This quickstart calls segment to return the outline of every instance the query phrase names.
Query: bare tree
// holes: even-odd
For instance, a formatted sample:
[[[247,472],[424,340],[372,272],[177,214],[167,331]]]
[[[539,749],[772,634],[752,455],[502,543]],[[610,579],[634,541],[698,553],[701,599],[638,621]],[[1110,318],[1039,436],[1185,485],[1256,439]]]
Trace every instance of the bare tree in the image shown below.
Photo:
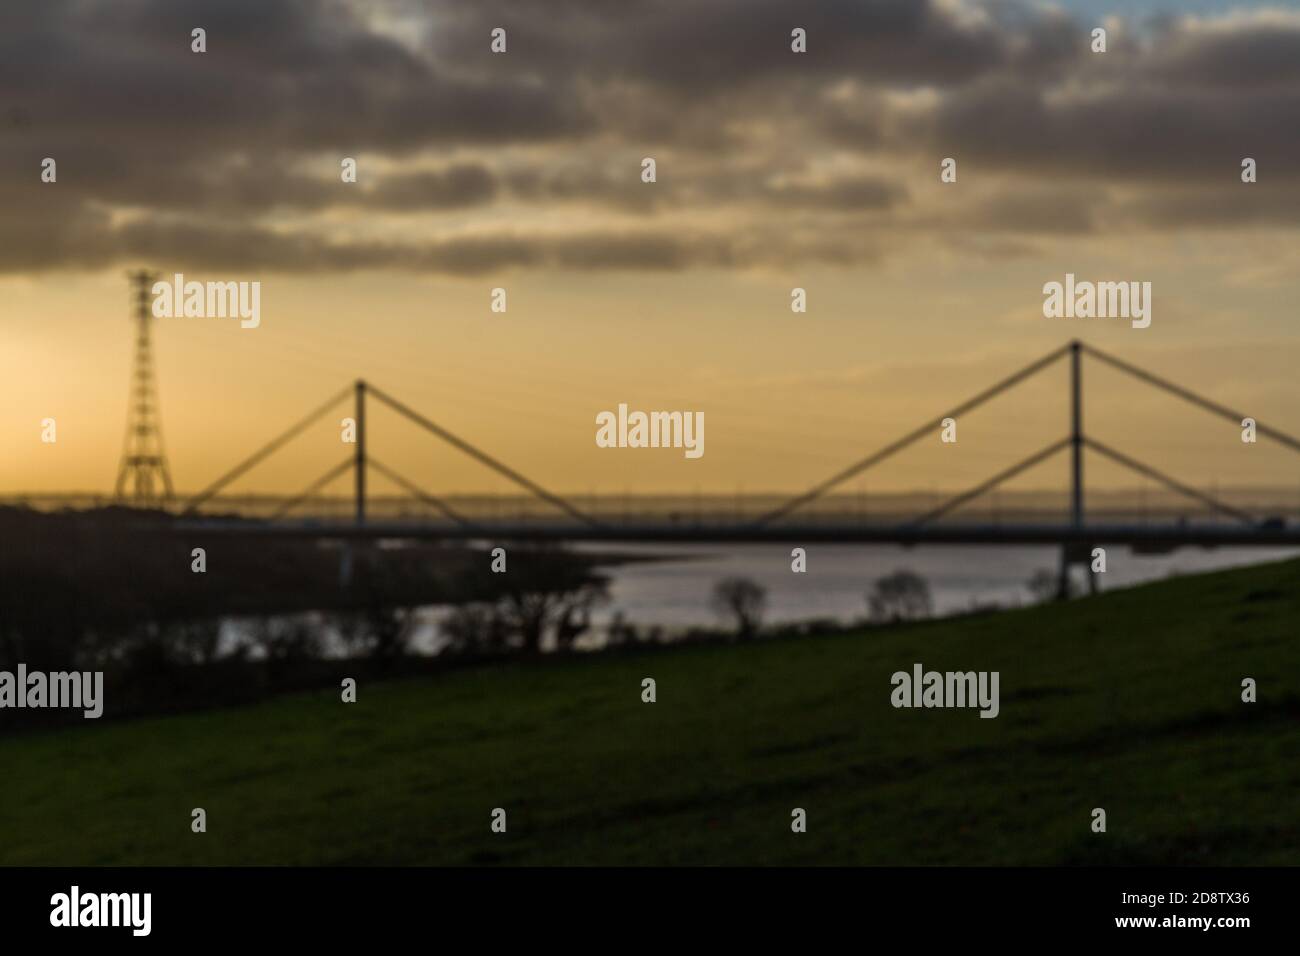
[[[590,609],[608,599],[608,577],[594,572],[588,563],[575,554],[558,549],[520,549],[512,555],[509,575],[489,575],[496,590],[492,598],[500,623],[512,644],[529,654],[540,653],[549,639],[558,650],[566,649],[590,627]]]
[[[733,577],[719,580],[713,589],[712,606],[720,617],[736,619],[736,636],[740,639],[750,639],[758,633],[766,603],[766,590],[751,578]]]
[[[576,640],[591,627],[591,612],[594,606],[608,601],[608,594],[604,584],[588,584],[565,596],[555,622],[556,647],[560,650],[570,650]]]
[[[579,581],[560,581],[552,582],[533,581],[509,592],[498,604],[498,610],[508,632],[521,638],[523,650],[528,653],[540,653],[547,634],[554,634],[556,649],[567,650],[577,637],[588,629],[590,622],[590,609],[608,599],[607,583],[604,579]]]
[[[447,642],[446,648],[449,653],[469,653],[496,654],[507,650],[509,645],[508,627],[497,607],[490,603],[471,603],[457,606],[441,623],[440,629]]]
[[[866,598],[870,619],[879,622],[913,620],[928,617],[932,614],[932,603],[928,584],[921,576],[909,570],[900,569],[887,576],[877,580]]]

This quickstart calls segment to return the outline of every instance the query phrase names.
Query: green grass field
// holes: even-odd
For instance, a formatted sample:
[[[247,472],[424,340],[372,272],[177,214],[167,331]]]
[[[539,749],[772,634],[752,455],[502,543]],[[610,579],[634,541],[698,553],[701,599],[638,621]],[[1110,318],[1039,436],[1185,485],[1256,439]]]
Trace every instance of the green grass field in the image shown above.
[[[1258,568],[1176,579],[1073,603],[840,636],[591,655],[450,672],[437,678],[360,686],[358,703],[342,704],[336,691],[286,697],[247,708],[0,738],[5,793],[0,806],[0,864],[1296,864],[1300,855],[1300,561]],[[893,709],[889,675],[918,661],[930,669],[1001,671],[1001,716],[980,720],[975,711]],[[190,833],[192,807],[207,809],[208,833]],[[1259,703],[1241,703],[1241,679],[1258,680]],[[508,810],[508,833],[490,833],[492,808]],[[1090,832],[1092,808],[1107,810],[1108,833]],[[658,702],[641,703],[640,681],[657,680]],[[794,807],[807,809],[808,832],[790,832]]]

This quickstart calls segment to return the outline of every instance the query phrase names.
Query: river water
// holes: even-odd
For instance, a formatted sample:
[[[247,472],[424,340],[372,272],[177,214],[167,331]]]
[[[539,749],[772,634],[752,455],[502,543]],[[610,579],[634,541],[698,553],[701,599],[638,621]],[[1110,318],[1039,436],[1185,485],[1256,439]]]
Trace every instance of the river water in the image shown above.
[[[927,581],[936,615],[949,615],[991,605],[1008,608],[1026,605],[1034,600],[1026,582],[1039,570],[1056,573],[1059,547],[977,546],[810,545],[807,549],[807,573],[791,572],[791,545],[763,544],[590,545],[580,545],[577,549],[593,555],[609,554],[613,563],[598,567],[609,579],[609,601],[592,611],[592,630],[577,643],[580,648],[603,646],[607,626],[616,614],[643,633],[655,627],[667,638],[693,627],[730,626],[731,622],[719,619],[710,604],[715,582],[728,577],[749,577],[766,590],[765,625],[823,618],[848,623],[864,619],[867,611],[866,596],[874,581],[899,569],[912,570]],[[1300,555],[1300,549],[1270,548],[1185,549],[1166,555],[1142,555],[1125,548],[1107,548],[1107,573],[1098,576],[1102,592],[1168,577],[1285,559]],[[411,648],[420,653],[437,653],[443,643],[438,624],[450,609],[432,605],[421,609]],[[239,640],[245,622],[228,619],[223,637],[232,646]],[[328,642],[337,654],[340,645],[326,617],[307,615],[323,628]]]
[[[750,577],[767,590],[766,623],[777,623],[825,617],[847,622],[866,615],[866,595],[875,580],[901,568],[914,571],[928,582],[936,614],[945,615],[969,610],[976,605],[1021,606],[1034,600],[1025,583],[1040,569],[1055,573],[1059,560],[1059,547],[961,546],[814,545],[807,548],[807,573],[791,572],[791,545],[763,545],[611,546],[606,550],[652,556],[672,555],[672,559],[628,563],[602,569],[611,576],[611,601],[595,618],[603,623],[620,609],[626,620],[641,626],[659,624],[670,630],[720,623],[710,607],[711,590],[718,579],[734,576]],[[1120,588],[1165,577],[1284,559],[1300,554],[1300,549],[1258,548],[1183,549],[1166,555],[1133,554],[1128,548],[1107,548],[1107,573],[1098,576],[1101,590]],[[582,549],[597,554],[604,548],[592,545]]]

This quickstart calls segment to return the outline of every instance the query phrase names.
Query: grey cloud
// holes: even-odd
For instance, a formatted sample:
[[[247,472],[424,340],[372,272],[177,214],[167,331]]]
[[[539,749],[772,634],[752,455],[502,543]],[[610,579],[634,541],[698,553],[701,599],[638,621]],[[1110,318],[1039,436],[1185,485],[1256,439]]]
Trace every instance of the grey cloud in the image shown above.
[[[1008,41],[1017,24],[1000,22],[996,16],[964,20],[932,0],[830,0],[793,6],[784,0],[708,0],[686,4],[620,0],[616,12],[603,0],[536,3],[513,0],[448,0],[443,24],[430,38],[436,55],[453,61],[476,60],[492,26],[507,28],[514,67],[545,76],[593,76],[602,81],[622,79],[672,90],[691,98],[743,85],[812,77],[876,78],[894,83],[955,83],[1001,66],[1017,64],[1024,70],[1047,62],[1049,58],[1027,54],[1024,43]],[[1047,43],[1062,52],[1060,18],[1043,16],[1033,22],[1031,51]],[[809,54],[797,57],[790,52],[790,32],[795,26],[807,30]]]
[[[143,257],[215,268],[296,270],[383,268],[474,274],[505,268],[652,269],[777,267],[798,260],[853,266],[878,259],[884,247],[936,235],[951,247],[1014,253],[1029,240],[1123,230],[1297,225],[1300,205],[1275,177],[1300,166],[1300,19],[1281,13],[1232,16],[1195,24],[1175,18],[1116,33],[1105,57],[1087,52],[1087,26],[1051,8],[1008,0],[960,5],[927,0],[834,0],[793,6],[784,0],[229,0],[49,0],[0,6],[0,270],[100,267]],[[329,209],[346,216],[429,214],[428,241],[338,242],[338,225],[270,224],[283,211],[309,215]],[[509,203],[557,208],[551,232],[448,237],[438,213]],[[934,182],[939,156],[958,156],[963,179],[946,212],[919,212],[921,178]],[[566,212],[579,203],[639,224],[636,230],[567,225]],[[735,237],[694,232],[687,213],[719,211],[735,222]],[[406,40],[370,27],[376,13],[402,13],[424,27]],[[362,157],[362,182],[345,187],[328,168],[342,156]],[[1259,159],[1262,181],[1246,195],[1237,173],[1245,155]],[[659,183],[646,188],[637,176],[642,155],[660,158]],[[38,184],[39,161],[46,155],[60,160],[58,185]],[[489,29],[507,27],[511,52],[495,57],[488,50]],[[809,30],[809,54],[791,54],[788,34],[795,25]],[[208,29],[208,54],[189,53],[189,30]],[[853,233],[878,226],[894,229],[887,243]],[[846,162],[829,168],[817,162],[832,153]]]
[[[1261,12],[1252,15],[1241,14],[1220,26],[1181,27],[1176,23],[1168,23],[1151,47],[1150,74],[1165,81],[1193,86],[1246,91],[1280,86],[1294,89],[1300,82],[1300,15],[1280,15]]]
[[[1008,82],[985,85],[953,94],[931,115],[909,125],[909,132],[935,149],[1000,170],[1030,170],[1042,177],[1073,175],[1112,180],[1231,179],[1243,156],[1267,156],[1276,167],[1300,165],[1300,87],[1244,97],[1222,91],[1134,86],[1121,86],[1075,97],[1050,98],[1044,92]]]

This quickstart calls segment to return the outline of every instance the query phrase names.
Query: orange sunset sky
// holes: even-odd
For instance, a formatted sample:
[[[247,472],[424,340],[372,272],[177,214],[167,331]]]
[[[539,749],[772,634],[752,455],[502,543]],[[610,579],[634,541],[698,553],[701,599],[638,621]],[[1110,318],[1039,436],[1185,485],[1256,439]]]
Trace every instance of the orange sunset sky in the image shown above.
[[[176,487],[194,492],[353,379],[363,377],[551,489],[573,493],[791,491],[808,486],[1075,336],[1288,432],[1300,433],[1296,367],[1300,354],[1300,11],[1252,4],[1143,5],[958,2],[691,2],[213,2],[142,0],[101,6],[61,2],[9,5],[0,14],[0,389],[0,491],[110,491],[122,445],[132,341],[126,269],[143,265],[188,279],[262,282],[260,328],[216,318],[157,319],[154,330],[164,436]],[[1253,484],[1300,488],[1294,456],[1106,369],[1086,366],[1086,428],[1100,439],[1199,487]],[[964,488],[1064,435],[1069,424],[1064,363],[960,422],[957,445],[925,444],[870,475],[867,490]],[[503,480],[378,408],[369,425],[373,455],[436,493],[507,490]],[[1152,326],[1134,330],[1125,319],[1045,319],[1042,286],[1071,272],[1080,279],[1152,282]],[[704,411],[706,451],[598,449],[595,415],[618,407]],[[339,440],[338,414],[242,480],[234,489],[294,493],[348,453]],[[1013,487],[1062,487],[1067,465],[1061,457],[1020,478]],[[1132,487],[1138,480],[1090,458],[1091,485]],[[1108,52],[1091,52],[1090,30],[1107,27]],[[790,51],[791,28],[807,29],[808,53]],[[341,158],[357,159],[358,182],[340,182]],[[1258,161],[1258,183],[1241,183],[1242,157]],[[490,30],[507,29],[507,53],[490,52]],[[808,290],[806,315],[789,309],[794,286]],[[57,159],[57,183],[40,182],[42,158]],[[191,28],[207,30],[207,53],[191,53]],[[507,289],[508,312],[489,310],[492,288]],[[958,160],[957,182],[939,181],[944,156]],[[657,183],[641,182],[642,158],[656,158]],[[57,420],[57,443],[41,442],[42,419]]]

